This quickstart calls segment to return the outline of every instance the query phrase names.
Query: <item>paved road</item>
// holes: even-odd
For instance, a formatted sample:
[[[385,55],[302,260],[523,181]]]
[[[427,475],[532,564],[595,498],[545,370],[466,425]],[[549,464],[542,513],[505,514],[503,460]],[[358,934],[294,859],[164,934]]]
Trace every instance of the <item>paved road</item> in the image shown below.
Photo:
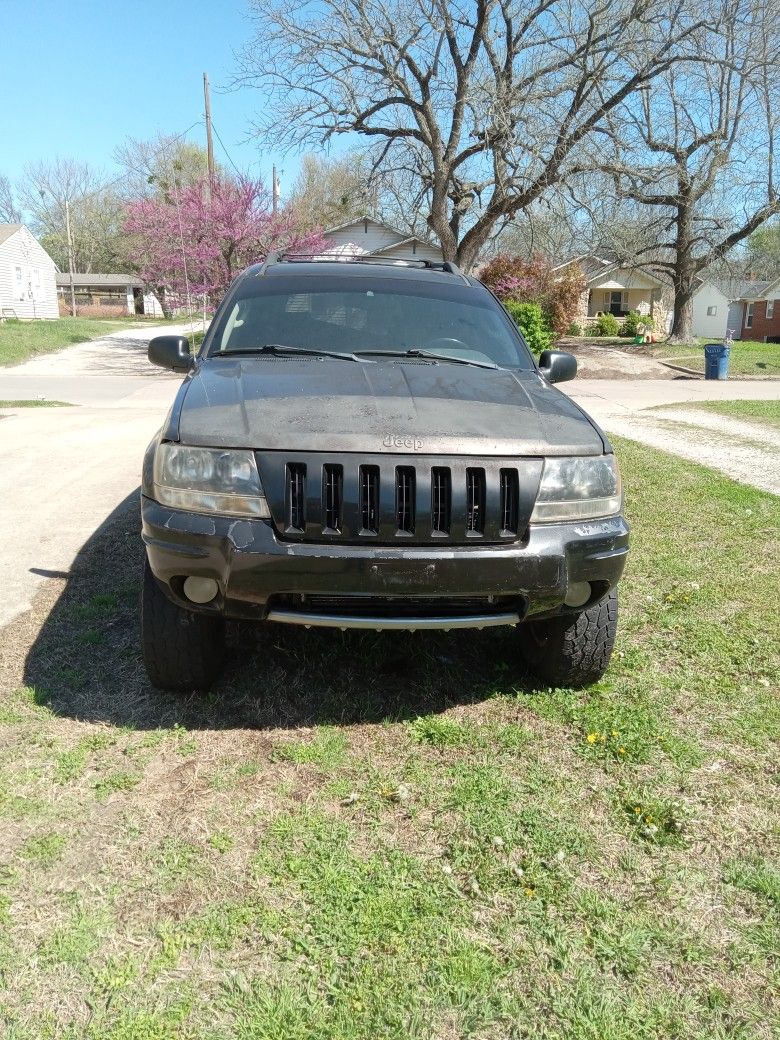
[[[28,608],[39,584],[49,576],[68,571],[81,546],[128,494],[138,487],[142,452],[161,424],[182,377],[151,367],[146,358],[146,343],[157,330],[146,328],[118,333],[10,368],[0,370],[0,400],[27,400],[41,397],[68,402],[81,407],[21,409],[0,419],[0,570],[3,580],[3,595],[0,599],[0,626]]]
[[[0,626],[28,608],[38,585],[49,575],[67,572],[80,548],[120,502],[138,487],[142,451],[162,422],[181,378],[151,367],[146,359],[146,342],[156,332],[145,328],[115,333],[106,338],[41,357],[11,369],[0,369],[0,399],[33,399],[40,396],[70,402],[79,408],[19,410],[0,419],[0,566],[4,594],[0,601]],[[563,385],[606,429],[653,443],[653,432],[641,410],[653,406],[715,398],[732,399],[737,397],[775,399],[780,395],[780,382],[742,382],[719,383],[688,380],[584,380]],[[691,455],[691,439],[688,432],[659,446],[718,465],[718,461]]]

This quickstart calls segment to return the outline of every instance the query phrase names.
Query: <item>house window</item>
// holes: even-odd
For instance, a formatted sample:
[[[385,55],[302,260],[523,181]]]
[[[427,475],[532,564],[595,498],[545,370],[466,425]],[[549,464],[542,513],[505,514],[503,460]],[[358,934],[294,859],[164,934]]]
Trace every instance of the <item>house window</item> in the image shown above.
[[[609,295],[609,303],[608,308],[609,312],[615,316],[621,316],[624,314],[623,307],[623,295],[621,291],[612,291]]]
[[[23,274],[21,266],[15,266],[15,277],[16,297],[19,301],[24,299],[23,282]]]
[[[717,315],[717,308],[716,304],[711,306],[708,306],[707,311],[707,316],[713,317]]]
[[[752,328],[753,322],[754,304],[749,302],[746,306],[745,319],[745,328]]]
[[[775,300],[773,299],[767,301],[766,306],[766,318],[771,320],[774,316],[774,308]]]

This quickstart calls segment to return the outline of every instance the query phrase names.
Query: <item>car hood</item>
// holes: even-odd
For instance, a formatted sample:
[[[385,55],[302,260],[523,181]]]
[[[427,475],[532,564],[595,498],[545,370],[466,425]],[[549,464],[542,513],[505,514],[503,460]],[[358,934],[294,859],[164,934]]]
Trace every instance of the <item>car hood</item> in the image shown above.
[[[514,371],[419,361],[360,363],[328,359],[267,357],[205,359],[182,387],[172,414],[170,430],[183,444],[248,448],[255,450],[449,454],[458,455],[586,455],[604,452],[606,445],[596,426],[574,402],[549,384],[535,371]]]

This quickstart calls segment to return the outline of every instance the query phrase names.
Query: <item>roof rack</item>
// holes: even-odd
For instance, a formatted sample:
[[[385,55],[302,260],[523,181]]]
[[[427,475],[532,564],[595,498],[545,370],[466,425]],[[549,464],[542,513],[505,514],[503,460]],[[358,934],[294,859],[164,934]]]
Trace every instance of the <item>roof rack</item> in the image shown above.
[[[415,266],[424,269],[437,270],[458,276],[468,283],[468,280],[456,264],[450,261],[433,261],[429,259],[413,257],[405,258],[386,257],[369,254],[323,253],[281,253],[275,252],[269,254],[258,271],[258,275],[263,275],[269,267],[282,263],[294,263],[298,262],[315,263],[361,263],[394,266],[402,265],[411,267]]]

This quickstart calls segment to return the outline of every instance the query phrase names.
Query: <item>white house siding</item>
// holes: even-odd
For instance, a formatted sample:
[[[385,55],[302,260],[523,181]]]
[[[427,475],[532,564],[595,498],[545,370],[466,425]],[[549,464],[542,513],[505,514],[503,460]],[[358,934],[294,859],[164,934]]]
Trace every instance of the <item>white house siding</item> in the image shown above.
[[[343,227],[324,232],[324,237],[330,247],[339,247],[343,252],[345,246],[350,245],[357,246],[360,252],[372,253],[402,240],[403,236],[384,225],[370,219],[366,221],[360,219],[354,221]]]
[[[424,260],[441,263],[442,261],[442,251],[434,246],[419,242],[415,243],[402,243],[397,246],[392,246],[389,248],[383,249],[380,255],[384,257],[409,260],[413,259]]]
[[[715,286],[708,282],[704,282],[695,293],[693,299],[693,334],[698,337],[716,340],[721,340],[725,337],[728,326],[727,320],[729,311],[729,302],[725,295]]]
[[[59,317],[55,276],[55,266],[49,255],[26,228],[23,226],[0,244],[0,314],[27,319],[55,319]]]

